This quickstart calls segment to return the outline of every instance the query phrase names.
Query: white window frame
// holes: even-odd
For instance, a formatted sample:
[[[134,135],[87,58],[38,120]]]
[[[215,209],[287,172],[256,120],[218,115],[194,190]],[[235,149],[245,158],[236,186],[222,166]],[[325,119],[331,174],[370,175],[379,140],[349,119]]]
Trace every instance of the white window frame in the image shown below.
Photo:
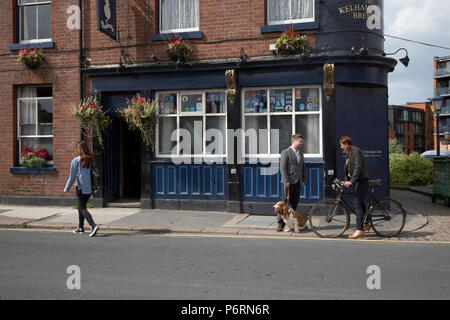
[[[318,114],[319,116],[319,153],[310,154],[304,153],[305,158],[323,158],[323,133],[322,116],[323,112],[322,87],[319,85],[303,85],[301,86],[285,86],[263,87],[250,87],[242,88],[241,93],[241,97],[242,101],[241,106],[241,118],[242,128],[244,132],[241,142],[241,150],[245,151],[246,129],[246,125],[245,118],[248,117],[265,115],[267,117],[268,147],[268,153],[249,154],[244,152],[244,156],[247,158],[280,158],[280,153],[274,154],[271,153],[271,147],[270,120],[271,116],[275,116],[280,115],[287,116],[288,112],[270,112],[270,90],[291,89],[292,93],[293,105],[291,114],[292,120],[292,127],[291,129],[293,133],[300,133],[295,131],[295,122],[296,116]],[[319,95],[319,111],[296,111],[295,107],[295,89],[318,89]],[[266,112],[245,113],[245,91],[255,91],[257,90],[266,90],[267,99]],[[307,139],[304,136],[304,141]]]
[[[27,40],[23,40],[21,39],[22,31],[22,23],[21,23],[23,18],[21,15],[21,7],[30,6],[37,6],[49,4],[51,5],[51,1],[45,0],[37,0],[37,2],[24,4],[20,4],[20,0],[17,0],[18,15],[18,19],[19,38],[19,42],[25,44],[39,43],[43,42],[47,42],[52,40],[52,38],[36,38]],[[39,20],[37,16],[36,18],[36,29],[38,34],[39,23],[38,22]],[[51,18],[50,16],[50,20],[51,22]]]
[[[221,88],[216,89],[188,90],[178,91],[174,90],[168,91],[158,91],[155,95],[157,103],[161,94],[177,94],[177,114],[164,114],[163,117],[176,117],[177,145],[176,143],[177,150],[177,154],[160,154],[159,149],[159,122],[156,126],[155,135],[156,146],[155,151],[155,158],[162,158],[172,157],[181,158],[193,158],[197,157],[214,158],[222,158],[227,157],[228,151],[228,138],[227,136],[228,132],[227,113],[228,103],[225,89]],[[202,154],[180,154],[180,117],[202,117]],[[215,117],[220,116],[224,118],[225,124],[225,139],[224,144],[225,154],[212,154],[206,153],[206,148],[207,144],[206,137],[206,117]],[[225,110],[221,113],[206,113],[206,93],[219,92],[225,94]],[[181,110],[181,96],[186,94],[202,94],[202,111],[186,112]],[[210,141],[208,141],[209,146]]]
[[[275,21],[271,21],[270,18],[270,11],[269,3],[267,0],[267,21],[268,25],[275,25],[286,24],[299,23],[314,22],[315,20],[315,0],[312,0],[313,10],[312,8],[313,14],[312,18],[298,19],[281,20]],[[289,1],[290,11],[289,9],[291,18],[292,16],[292,1],[296,1],[295,0],[291,0]]]
[[[20,91],[24,86],[18,87],[17,96],[17,127],[16,125],[17,133],[17,138],[19,141],[19,148],[18,153],[20,154],[22,146],[22,138],[52,138],[53,152],[54,155],[54,148],[53,141],[54,135],[39,135],[38,132],[39,121],[38,110],[38,100],[52,100],[52,114],[53,112],[53,96],[49,97],[43,97],[21,98],[20,95]],[[24,100],[35,100],[35,117],[36,121],[35,128],[35,135],[21,135],[21,125],[20,121],[21,117],[20,110],[20,101]],[[53,160],[49,160],[51,161],[47,161],[48,164],[53,165]],[[52,119],[52,126],[54,125],[54,121]],[[32,87],[38,87],[37,85]]]
[[[159,1],[159,33],[162,34],[178,33],[199,31],[199,17],[200,13],[199,0],[196,0],[197,2],[198,13],[196,19],[196,23],[197,27],[189,28],[185,28],[171,29],[163,30],[161,25],[162,21],[162,9],[161,0],[157,0]],[[183,0],[178,0],[179,7],[181,7],[181,1]],[[179,16],[178,18],[178,25],[179,23]],[[181,9],[182,8],[179,8],[179,13]]]

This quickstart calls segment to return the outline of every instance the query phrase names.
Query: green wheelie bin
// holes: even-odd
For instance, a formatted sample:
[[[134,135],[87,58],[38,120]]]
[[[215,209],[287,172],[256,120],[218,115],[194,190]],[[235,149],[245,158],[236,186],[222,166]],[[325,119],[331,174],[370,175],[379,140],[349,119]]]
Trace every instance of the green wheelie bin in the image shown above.
[[[433,191],[432,202],[434,203],[436,200],[436,198],[441,198],[445,200],[446,205],[450,207],[450,157],[434,157],[432,161],[433,161]]]

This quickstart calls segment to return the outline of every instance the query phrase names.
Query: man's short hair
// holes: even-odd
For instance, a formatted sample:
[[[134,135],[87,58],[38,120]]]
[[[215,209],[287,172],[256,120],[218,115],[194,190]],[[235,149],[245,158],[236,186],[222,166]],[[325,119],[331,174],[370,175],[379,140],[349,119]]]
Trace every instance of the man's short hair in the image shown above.
[[[294,134],[291,139],[291,141],[294,141],[300,139],[300,138],[303,139],[303,138],[302,134]]]

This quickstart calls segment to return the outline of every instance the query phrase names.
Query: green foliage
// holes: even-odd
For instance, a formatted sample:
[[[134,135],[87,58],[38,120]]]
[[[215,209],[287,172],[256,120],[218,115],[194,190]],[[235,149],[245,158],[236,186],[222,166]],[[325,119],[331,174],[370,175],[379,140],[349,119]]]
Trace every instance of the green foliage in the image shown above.
[[[276,54],[281,55],[292,55],[296,54],[301,53],[305,50],[305,47],[307,39],[307,35],[301,35],[293,30],[293,25],[291,25],[289,29],[285,32],[277,39],[275,44],[276,50],[275,49]]]
[[[400,154],[404,152],[404,148],[402,144],[398,143],[397,139],[389,139],[389,154]]]
[[[422,158],[419,154],[414,152],[409,155],[397,153],[393,153],[389,155],[390,185],[408,185],[415,186],[432,184],[433,178],[433,163],[426,159]]]

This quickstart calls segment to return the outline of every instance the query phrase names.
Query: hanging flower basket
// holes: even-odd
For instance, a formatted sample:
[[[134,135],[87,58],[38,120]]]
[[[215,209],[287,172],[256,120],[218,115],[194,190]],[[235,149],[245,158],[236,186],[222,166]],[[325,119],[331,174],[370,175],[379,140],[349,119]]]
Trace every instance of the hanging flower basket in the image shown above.
[[[42,50],[38,50],[34,48],[32,49],[24,49],[19,51],[19,54],[18,61],[22,62],[27,68],[32,69],[36,69],[43,63],[44,57]]]
[[[307,35],[301,35],[297,32],[294,31],[293,25],[291,25],[289,29],[282,34],[276,41],[275,46],[276,48],[275,53],[279,55],[293,55],[303,53],[305,49],[307,39]]]
[[[159,119],[162,115],[158,112],[158,108],[154,100],[137,95],[137,96],[132,98],[131,100],[127,99],[127,107],[119,111],[122,117],[127,124],[130,130],[139,130],[146,147],[151,146],[153,152],[154,150],[154,129]]]
[[[186,62],[189,60],[192,53],[192,49],[186,44],[182,38],[177,36],[178,35],[174,35],[173,37],[165,47],[165,51],[166,51],[171,60],[176,61]]]
[[[74,117],[79,123],[81,127],[87,131],[91,131],[98,139],[100,146],[104,149],[103,143],[103,139],[102,135],[107,128],[110,124],[111,120],[102,109],[102,107],[96,97],[91,96],[81,101],[80,104],[76,105],[71,108],[71,111]]]

